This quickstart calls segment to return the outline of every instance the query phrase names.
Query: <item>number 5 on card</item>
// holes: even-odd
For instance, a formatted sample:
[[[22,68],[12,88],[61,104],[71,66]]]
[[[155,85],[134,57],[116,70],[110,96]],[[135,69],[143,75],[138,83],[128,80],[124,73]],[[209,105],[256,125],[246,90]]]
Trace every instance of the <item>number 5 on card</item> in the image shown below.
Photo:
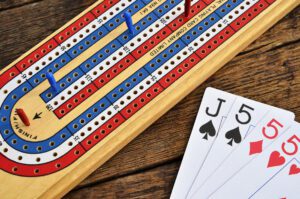
[[[265,184],[271,180],[280,170],[289,164],[292,159],[300,159],[299,147],[300,143],[300,123],[295,123],[288,131],[281,136],[260,155],[255,158],[235,175],[226,183],[219,189],[215,193],[210,196],[215,199],[222,198],[248,198]],[[300,171],[297,165],[292,164],[289,168],[290,171],[289,176],[291,176]],[[229,190],[236,187],[239,187],[233,192]],[[246,182],[243,184],[239,183],[241,182]]]

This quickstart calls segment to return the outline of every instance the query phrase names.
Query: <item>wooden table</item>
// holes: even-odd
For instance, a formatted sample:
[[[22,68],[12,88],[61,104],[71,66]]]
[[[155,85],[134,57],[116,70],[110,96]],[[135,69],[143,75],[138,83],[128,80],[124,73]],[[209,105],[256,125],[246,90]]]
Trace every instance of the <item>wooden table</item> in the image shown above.
[[[65,198],[168,198],[172,188],[193,124],[199,106],[206,86],[210,86],[269,104],[293,111],[296,115],[296,119],[300,120],[300,6],[276,25],[204,83],[120,152],[71,191]],[[11,62],[86,8],[94,2],[93,0],[0,0],[0,67],[2,68]]]

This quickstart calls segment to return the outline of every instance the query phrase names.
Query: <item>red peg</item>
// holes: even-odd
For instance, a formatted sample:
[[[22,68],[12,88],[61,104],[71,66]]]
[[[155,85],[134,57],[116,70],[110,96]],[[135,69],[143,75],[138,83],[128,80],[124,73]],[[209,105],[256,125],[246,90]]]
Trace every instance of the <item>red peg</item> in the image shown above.
[[[30,123],[28,118],[26,114],[23,109],[16,109],[16,112],[18,116],[19,116],[21,120],[24,124],[24,125],[29,126],[30,126]]]
[[[188,17],[190,13],[191,4],[191,0],[185,0],[185,17]]]

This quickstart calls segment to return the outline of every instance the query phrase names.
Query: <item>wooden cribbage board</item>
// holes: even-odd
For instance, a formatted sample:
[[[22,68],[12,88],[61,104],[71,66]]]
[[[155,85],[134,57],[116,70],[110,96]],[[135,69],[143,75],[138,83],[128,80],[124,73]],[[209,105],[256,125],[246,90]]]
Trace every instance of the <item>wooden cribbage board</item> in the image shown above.
[[[299,4],[299,0],[193,0],[189,18],[184,17],[184,0],[104,0],[96,3],[0,72],[0,104],[1,108],[0,117],[0,194],[1,198],[52,198],[61,197],[116,153],[200,84],[286,14]],[[131,12],[135,25],[135,35],[129,35],[123,16],[124,11]],[[54,93],[46,79],[46,72],[53,72],[59,84],[59,93]],[[23,108],[31,120],[31,125],[26,127],[15,113],[17,108]]]

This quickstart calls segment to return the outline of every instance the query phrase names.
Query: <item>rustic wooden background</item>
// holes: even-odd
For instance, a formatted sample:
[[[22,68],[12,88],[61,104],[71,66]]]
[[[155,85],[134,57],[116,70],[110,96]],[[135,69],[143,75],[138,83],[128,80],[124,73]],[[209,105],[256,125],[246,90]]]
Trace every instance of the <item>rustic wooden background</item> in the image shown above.
[[[210,86],[276,106],[293,111],[296,115],[296,119],[300,120],[300,7],[298,7],[246,49],[182,101],[115,156],[81,183],[64,198],[168,198],[170,194],[194,121],[196,114],[206,87]],[[42,40],[93,3],[96,0],[0,0],[0,68],[4,67]]]

